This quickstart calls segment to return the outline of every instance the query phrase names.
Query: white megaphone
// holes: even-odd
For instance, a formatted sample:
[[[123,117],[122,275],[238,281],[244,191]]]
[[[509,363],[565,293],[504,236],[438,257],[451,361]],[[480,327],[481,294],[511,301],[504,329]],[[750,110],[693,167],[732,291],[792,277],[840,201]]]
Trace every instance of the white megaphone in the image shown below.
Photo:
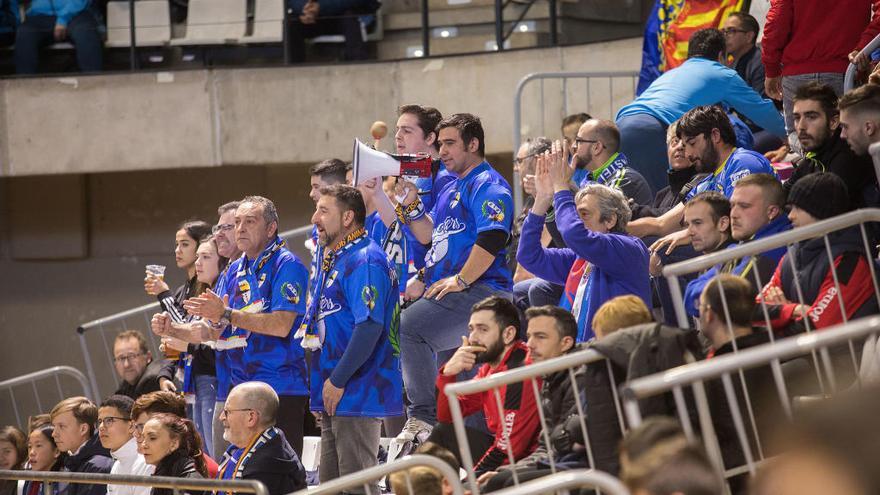
[[[410,178],[424,178],[431,177],[432,171],[432,158],[428,155],[394,155],[376,150],[355,139],[353,154],[353,181],[355,186],[373,178],[387,176],[402,176]]]

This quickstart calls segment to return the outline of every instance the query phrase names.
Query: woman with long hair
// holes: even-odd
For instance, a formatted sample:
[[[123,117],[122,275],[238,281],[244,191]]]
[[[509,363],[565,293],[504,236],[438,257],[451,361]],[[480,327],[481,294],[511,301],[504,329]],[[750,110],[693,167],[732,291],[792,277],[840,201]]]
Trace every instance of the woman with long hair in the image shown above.
[[[27,459],[27,442],[25,434],[15,426],[4,426],[0,428],[0,469],[5,470],[19,470],[24,469],[24,464]],[[0,480],[0,495],[15,495],[18,491],[18,482],[14,480]]]
[[[166,413],[161,413],[151,417],[145,424],[140,442],[141,451],[146,462],[156,467],[153,476],[163,476],[200,479],[208,477],[207,467],[203,457],[201,441],[192,421],[178,416]],[[163,488],[153,488],[150,495],[173,495],[174,490]],[[202,491],[184,490],[178,492],[201,495]]]

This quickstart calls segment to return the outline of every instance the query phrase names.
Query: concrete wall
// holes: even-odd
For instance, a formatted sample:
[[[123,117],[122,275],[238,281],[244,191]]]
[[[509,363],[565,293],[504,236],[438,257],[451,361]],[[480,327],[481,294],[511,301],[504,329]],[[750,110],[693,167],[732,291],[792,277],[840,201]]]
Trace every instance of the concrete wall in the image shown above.
[[[512,140],[512,100],[517,81],[528,72],[559,70],[616,70],[637,68],[640,41],[634,40],[588,46],[393,63],[324,67],[178,72],[171,82],[158,83],[156,74],[112,75],[65,80],[49,79],[3,81],[0,85],[0,144],[3,158],[0,182],[0,380],[59,364],[67,364],[86,370],[74,328],[83,322],[154,301],[142,291],[143,266],[149,263],[165,263],[172,286],[183,282],[173,263],[173,235],[179,223],[193,217],[214,222],[216,205],[249,194],[265,194],[277,203],[283,230],[308,223],[312,211],[305,165],[332,156],[349,159],[352,136],[368,137],[369,124],[380,118],[393,125],[397,105],[406,102],[431,103],[447,113],[470,110],[483,118],[491,161],[509,177]],[[527,133],[555,132],[563,110],[561,86],[545,83],[543,110],[537,85],[525,94],[526,112],[523,128]],[[587,106],[587,89],[569,85],[568,110],[608,115],[607,82],[590,87],[591,101]],[[15,398],[21,415],[50,407],[58,397],[54,381],[40,387],[44,403],[37,404],[30,389],[17,389]],[[11,397],[0,392],[0,424],[15,420]],[[107,351],[96,333],[89,340],[95,362],[106,362]],[[125,321],[125,326],[147,331],[147,321],[141,315]],[[612,84],[618,100],[627,97],[627,82]],[[99,378],[102,389],[113,385],[115,378],[107,371]],[[73,393],[73,382],[63,381],[62,394]]]
[[[264,69],[232,69],[13,80],[0,82],[0,177],[203,167],[228,165],[302,164],[316,162],[331,154],[348,155],[353,137],[369,138],[369,124],[379,119],[394,123],[396,107],[403,103],[418,102],[435,105],[446,114],[468,110],[484,118],[489,152],[508,152],[512,149],[511,111],[514,92],[519,79],[530,72],[637,70],[640,58],[640,39],[585,45],[398,62]],[[549,83],[545,88],[545,118],[556,123],[563,111],[560,102],[561,90]],[[605,91],[594,87],[596,112],[608,115]],[[537,84],[526,94],[533,109],[540,101]],[[616,81],[625,99],[631,96],[632,82]],[[539,117],[531,115],[526,130],[533,129]],[[572,107],[585,108],[586,99],[571,102]]]

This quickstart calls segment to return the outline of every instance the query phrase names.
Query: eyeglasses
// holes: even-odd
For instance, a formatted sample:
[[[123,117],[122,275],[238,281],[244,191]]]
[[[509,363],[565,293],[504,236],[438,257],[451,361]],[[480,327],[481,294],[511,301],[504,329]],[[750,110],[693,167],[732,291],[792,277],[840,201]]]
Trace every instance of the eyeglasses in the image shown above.
[[[112,427],[116,421],[123,421],[130,422],[131,420],[126,418],[118,417],[108,417],[104,418],[99,418],[96,422],[96,427],[101,429],[102,425],[108,428]]]
[[[114,358],[114,362],[121,364],[127,361],[132,361],[144,355],[141,353],[132,353],[129,354],[118,356]]]
[[[734,28],[732,27],[727,27],[729,28],[724,28],[720,30],[724,35],[731,35],[737,33],[746,33],[751,32],[746,30]]]
[[[225,416],[228,417],[229,413],[236,412],[248,411],[252,411],[256,410],[252,408],[234,409],[228,409],[224,408],[221,412],[221,416]]]
[[[227,231],[231,230],[236,226],[233,224],[219,224],[212,227],[212,234],[216,234],[222,231]]]
[[[575,136],[574,141],[576,144],[587,143],[598,143],[601,142],[597,140],[593,140],[583,139]]]

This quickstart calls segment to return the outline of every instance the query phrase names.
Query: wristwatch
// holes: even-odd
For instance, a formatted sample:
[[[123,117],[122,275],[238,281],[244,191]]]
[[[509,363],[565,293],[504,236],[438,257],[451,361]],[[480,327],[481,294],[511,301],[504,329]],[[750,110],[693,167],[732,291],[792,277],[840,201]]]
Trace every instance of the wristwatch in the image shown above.
[[[227,307],[223,313],[221,318],[219,322],[222,327],[225,327],[231,324],[232,310],[232,309]]]
[[[456,282],[462,290],[467,290],[470,286],[470,284],[465,281],[461,276],[460,274],[456,274],[455,277]]]

